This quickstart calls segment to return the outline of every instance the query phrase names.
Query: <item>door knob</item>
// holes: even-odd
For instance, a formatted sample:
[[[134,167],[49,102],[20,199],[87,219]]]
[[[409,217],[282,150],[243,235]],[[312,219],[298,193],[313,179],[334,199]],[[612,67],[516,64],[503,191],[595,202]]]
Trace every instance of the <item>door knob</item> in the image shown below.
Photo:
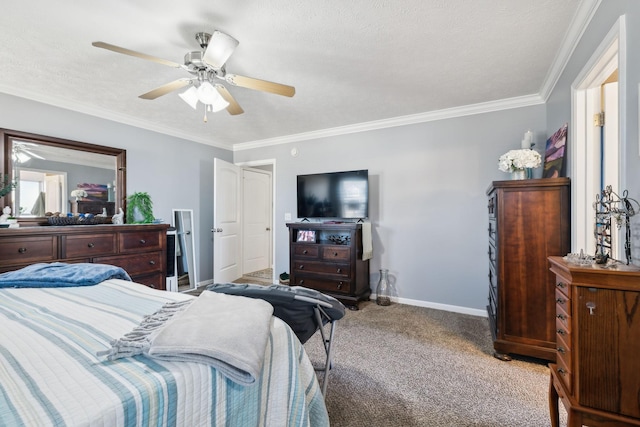
[[[266,231],[270,231],[271,230],[269,226],[268,228],[267,226]]]

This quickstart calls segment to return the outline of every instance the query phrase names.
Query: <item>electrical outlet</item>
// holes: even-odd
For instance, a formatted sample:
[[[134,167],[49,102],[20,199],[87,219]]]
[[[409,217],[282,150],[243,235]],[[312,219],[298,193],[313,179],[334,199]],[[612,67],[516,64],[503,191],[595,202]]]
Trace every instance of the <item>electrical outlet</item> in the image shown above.
[[[291,213],[285,213],[284,218],[285,221],[289,221],[292,220],[292,216]]]

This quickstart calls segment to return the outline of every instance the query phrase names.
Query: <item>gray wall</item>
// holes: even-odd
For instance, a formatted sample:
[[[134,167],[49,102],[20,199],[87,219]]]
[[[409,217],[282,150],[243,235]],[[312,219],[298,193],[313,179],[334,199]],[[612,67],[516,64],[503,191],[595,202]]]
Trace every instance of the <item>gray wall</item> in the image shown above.
[[[621,135],[626,134],[626,150],[621,154],[626,172],[622,181],[632,198],[640,201],[640,140],[638,123],[639,115],[640,65],[640,2],[636,0],[606,0],[601,3],[554,89],[547,103],[548,130],[557,129],[563,124],[571,121],[571,86],[583,68],[620,16],[625,15],[627,34],[627,78],[626,103],[627,119],[626,128],[621,130]],[[632,253],[635,263],[640,263],[640,215],[636,215],[632,220]]]
[[[53,107],[0,93],[0,127],[14,130],[127,149],[127,193],[148,192],[152,198],[154,215],[170,224],[172,208],[193,209],[197,228],[196,247],[198,254],[198,280],[207,280],[213,277],[212,258],[213,246],[211,229],[213,225],[213,158],[217,157],[232,162],[232,155],[230,151],[192,142],[60,108]]]
[[[169,222],[172,208],[194,209],[199,230],[196,241],[199,252],[199,281],[212,278],[212,199],[213,157],[241,163],[275,158],[276,214],[276,271],[289,271],[287,236],[284,213],[296,213],[296,174],[369,168],[371,179],[371,219],[374,225],[374,257],[371,263],[371,285],[376,286],[378,268],[390,268],[396,294],[405,302],[449,308],[463,308],[479,314],[484,311],[487,297],[487,217],[485,192],[491,181],[509,178],[497,169],[497,158],[509,149],[518,148],[527,128],[536,131],[537,148],[541,150],[547,137],[564,123],[570,121],[570,85],[591,54],[621,14],[626,14],[628,35],[628,83],[626,96],[628,145],[624,156],[627,173],[625,179],[631,197],[640,198],[640,157],[638,151],[638,94],[640,78],[640,3],[636,0],[605,0],[600,6],[546,105],[542,105],[411,125],[236,152],[222,150],[93,117],[0,94],[0,127],[123,148],[127,150],[128,172],[127,192],[146,191],[153,197],[155,215]],[[637,255],[640,238],[637,214],[633,245]],[[295,145],[300,154],[293,158],[289,152]]]
[[[518,148],[527,128],[536,131],[536,147],[543,147],[546,136],[545,106],[530,107],[444,120],[235,152],[234,161],[238,163],[276,158],[275,179],[277,200],[275,209],[276,269],[278,273],[289,270],[288,232],[284,218],[286,212],[296,216],[296,175],[341,170],[368,169],[370,180],[370,218],[373,225],[374,256],[371,262],[371,283],[375,290],[379,268],[389,268],[395,293],[407,302],[468,308],[483,311],[487,301],[488,284],[486,191],[492,180],[508,179],[508,175],[497,170],[498,157],[509,149]],[[298,147],[299,155],[293,158],[290,153],[293,147]]]

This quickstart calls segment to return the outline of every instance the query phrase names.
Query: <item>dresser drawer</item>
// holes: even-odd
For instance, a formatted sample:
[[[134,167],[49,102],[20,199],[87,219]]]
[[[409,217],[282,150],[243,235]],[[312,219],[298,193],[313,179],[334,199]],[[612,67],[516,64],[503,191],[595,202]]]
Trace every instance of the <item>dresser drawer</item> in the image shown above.
[[[302,273],[315,273],[335,275],[347,278],[350,277],[351,269],[349,264],[336,264],[308,261],[301,261],[295,260],[293,268],[295,273],[299,274]]]
[[[571,313],[571,301],[567,296],[561,289],[557,288],[556,287],[555,296],[556,306],[561,308],[565,313]]]
[[[327,261],[348,261],[350,258],[351,248],[346,246],[323,246],[321,252],[321,259]]]
[[[94,262],[118,266],[124,269],[132,277],[139,275],[154,274],[152,273],[162,272],[162,252],[152,252],[148,253],[138,254],[133,255],[105,257],[94,258]]]
[[[496,250],[494,246],[490,243],[488,247],[488,256],[490,265],[494,270],[496,269],[497,257]]]
[[[570,393],[572,393],[572,372],[570,367],[567,363],[568,359],[564,358],[562,355],[558,354],[557,360],[556,371],[557,376],[563,383],[566,390]]]
[[[292,244],[293,256],[297,258],[318,258],[319,254],[319,246],[316,244]]]
[[[139,276],[133,276],[132,279],[134,282],[142,284],[152,288],[162,290],[166,290],[166,282],[163,274],[157,273],[156,274]]]
[[[556,335],[559,336],[563,337],[563,340],[568,343],[571,343],[571,329],[570,324],[568,324],[563,320],[557,317],[556,318]]]
[[[162,249],[163,233],[157,231],[153,231],[124,232],[119,232],[119,252],[123,253],[145,251],[160,250]]]
[[[568,283],[561,278],[557,277],[556,280],[556,289],[562,292],[565,296],[569,297],[569,287]]]
[[[491,219],[489,220],[488,231],[488,236],[490,240],[490,242],[494,244],[495,246],[496,234],[497,234],[496,223],[495,219]]]
[[[50,235],[48,236],[20,237],[9,237],[0,239],[0,265],[5,265],[28,264],[38,262],[49,262],[57,260],[58,256],[58,240],[56,236]]]
[[[572,353],[571,346],[568,341],[565,341],[564,337],[556,334],[556,339],[557,359],[562,359],[563,365],[570,371],[572,371]]]
[[[102,255],[116,254],[116,238],[115,234],[90,234],[88,235],[75,235],[63,236],[62,240],[63,254],[63,258],[87,257],[89,258]]]
[[[351,291],[351,283],[349,280],[331,279],[320,279],[316,277],[306,277],[303,275],[296,275],[295,281],[292,285],[308,287],[316,290],[334,293],[349,294]]]
[[[571,333],[571,316],[565,312],[561,306],[556,305],[556,326],[561,327],[569,333]]]

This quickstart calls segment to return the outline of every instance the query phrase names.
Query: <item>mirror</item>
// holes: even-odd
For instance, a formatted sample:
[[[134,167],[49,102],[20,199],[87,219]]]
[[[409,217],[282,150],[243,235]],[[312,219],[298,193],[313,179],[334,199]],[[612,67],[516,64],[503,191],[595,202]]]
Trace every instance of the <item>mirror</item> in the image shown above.
[[[0,201],[3,206],[10,206],[13,214],[20,222],[29,225],[43,225],[48,223],[44,213],[50,212],[65,215],[69,212],[113,215],[121,208],[126,211],[126,150],[4,129],[0,129],[0,139],[3,170],[2,174],[8,174],[10,180],[19,182],[17,187]],[[80,195],[76,196],[71,194],[75,190],[80,190]]]
[[[193,210],[187,209],[172,209],[172,225],[176,230],[176,270],[178,289],[179,293],[197,288],[197,280],[196,276],[197,268],[195,256],[195,229],[193,219]]]

